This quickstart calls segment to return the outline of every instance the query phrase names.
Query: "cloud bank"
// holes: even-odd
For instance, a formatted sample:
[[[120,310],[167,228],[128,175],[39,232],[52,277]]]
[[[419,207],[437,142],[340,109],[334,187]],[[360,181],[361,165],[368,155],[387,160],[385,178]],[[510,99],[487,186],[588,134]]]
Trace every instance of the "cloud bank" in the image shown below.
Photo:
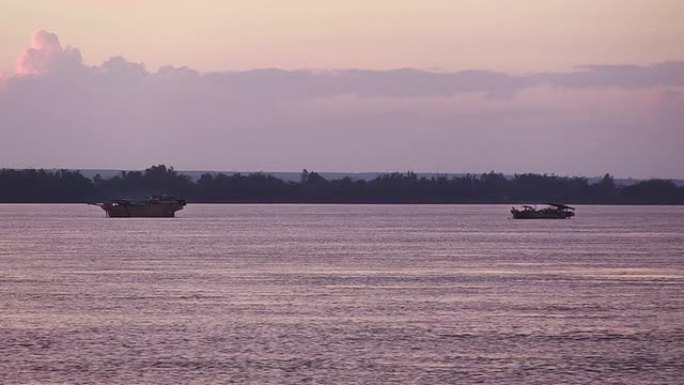
[[[0,167],[22,167],[139,168],[162,162],[186,169],[296,170],[303,168],[331,171],[402,170],[455,172],[499,170],[506,172],[526,171],[592,175],[608,172],[630,176],[684,177],[684,159],[679,148],[684,142],[681,125],[684,111],[684,62],[667,62],[648,65],[594,65],[581,67],[572,72],[512,74],[481,70],[439,73],[407,68],[383,71],[355,69],[321,71],[262,69],[239,72],[200,73],[185,67],[166,66],[150,72],[144,65],[116,56],[99,65],[85,65],[78,49],[63,46],[55,34],[39,30],[17,60],[16,74],[0,81]]]

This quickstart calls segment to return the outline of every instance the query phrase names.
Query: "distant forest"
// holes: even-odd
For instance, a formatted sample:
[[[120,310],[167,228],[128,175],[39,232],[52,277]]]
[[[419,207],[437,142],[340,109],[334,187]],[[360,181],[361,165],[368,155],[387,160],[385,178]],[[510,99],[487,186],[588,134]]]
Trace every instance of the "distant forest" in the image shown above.
[[[77,171],[61,170],[57,171],[0,169],[0,203],[95,202],[124,198],[140,199],[153,194],[167,193],[193,202],[216,203],[514,203],[532,203],[557,202],[583,204],[684,204],[684,186],[679,187],[669,180],[649,180],[626,186],[618,186],[608,173],[595,184],[583,177],[562,177],[554,175],[519,174],[509,177],[493,172],[477,175],[419,177],[413,172],[384,174],[371,180],[355,180],[348,177],[328,181],[317,173],[304,170],[299,182],[288,182],[263,173],[225,175],[205,173],[197,181],[162,164],[141,171],[122,172],[115,177],[103,178],[97,174],[92,180]]]

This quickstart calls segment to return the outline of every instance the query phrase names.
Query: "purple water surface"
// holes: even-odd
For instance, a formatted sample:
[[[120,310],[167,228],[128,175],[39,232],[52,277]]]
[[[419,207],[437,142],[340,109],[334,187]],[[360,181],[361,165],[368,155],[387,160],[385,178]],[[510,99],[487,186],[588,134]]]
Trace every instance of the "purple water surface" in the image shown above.
[[[247,383],[260,384],[684,384],[684,206],[578,206],[576,217],[568,220],[509,220],[509,205],[190,205],[173,219],[109,219],[94,205],[0,205],[0,384],[181,384]]]

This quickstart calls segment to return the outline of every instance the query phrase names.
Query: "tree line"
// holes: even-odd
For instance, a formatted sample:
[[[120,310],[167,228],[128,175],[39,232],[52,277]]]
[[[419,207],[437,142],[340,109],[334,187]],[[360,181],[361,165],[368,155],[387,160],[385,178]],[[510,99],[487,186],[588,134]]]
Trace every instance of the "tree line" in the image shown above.
[[[507,177],[500,173],[492,172],[478,175],[421,177],[414,173],[392,173],[381,175],[371,180],[357,180],[347,177],[328,181],[318,173],[304,170],[298,182],[286,181],[263,173],[237,174],[203,174],[197,181],[164,165],[157,165],[142,171],[123,171],[117,176],[105,179],[98,175],[91,179],[84,176],[78,171],[63,170],[51,171],[31,169],[0,169],[0,203],[77,202],[98,202],[114,199],[141,199],[150,195],[164,193],[183,198],[190,202],[219,203],[532,203],[557,202],[583,204],[684,204],[684,186],[679,187],[669,180],[652,179],[625,186],[617,185],[612,176],[607,174],[597,182],[592,183],[586,178],[527,173]]]

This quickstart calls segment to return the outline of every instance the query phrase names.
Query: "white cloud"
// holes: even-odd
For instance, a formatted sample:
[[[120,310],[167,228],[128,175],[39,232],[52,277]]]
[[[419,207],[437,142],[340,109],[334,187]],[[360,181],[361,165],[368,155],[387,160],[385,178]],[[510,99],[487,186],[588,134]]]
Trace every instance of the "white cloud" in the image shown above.
[[[69,47],[63,48],[57,35],[41,30],[39,30],[34,33],[29,47],[22,51],[17,59],[16,66],[16,73],[19,75],[40,75],[52,72],[81,67],[81,55],[78,49]]]

